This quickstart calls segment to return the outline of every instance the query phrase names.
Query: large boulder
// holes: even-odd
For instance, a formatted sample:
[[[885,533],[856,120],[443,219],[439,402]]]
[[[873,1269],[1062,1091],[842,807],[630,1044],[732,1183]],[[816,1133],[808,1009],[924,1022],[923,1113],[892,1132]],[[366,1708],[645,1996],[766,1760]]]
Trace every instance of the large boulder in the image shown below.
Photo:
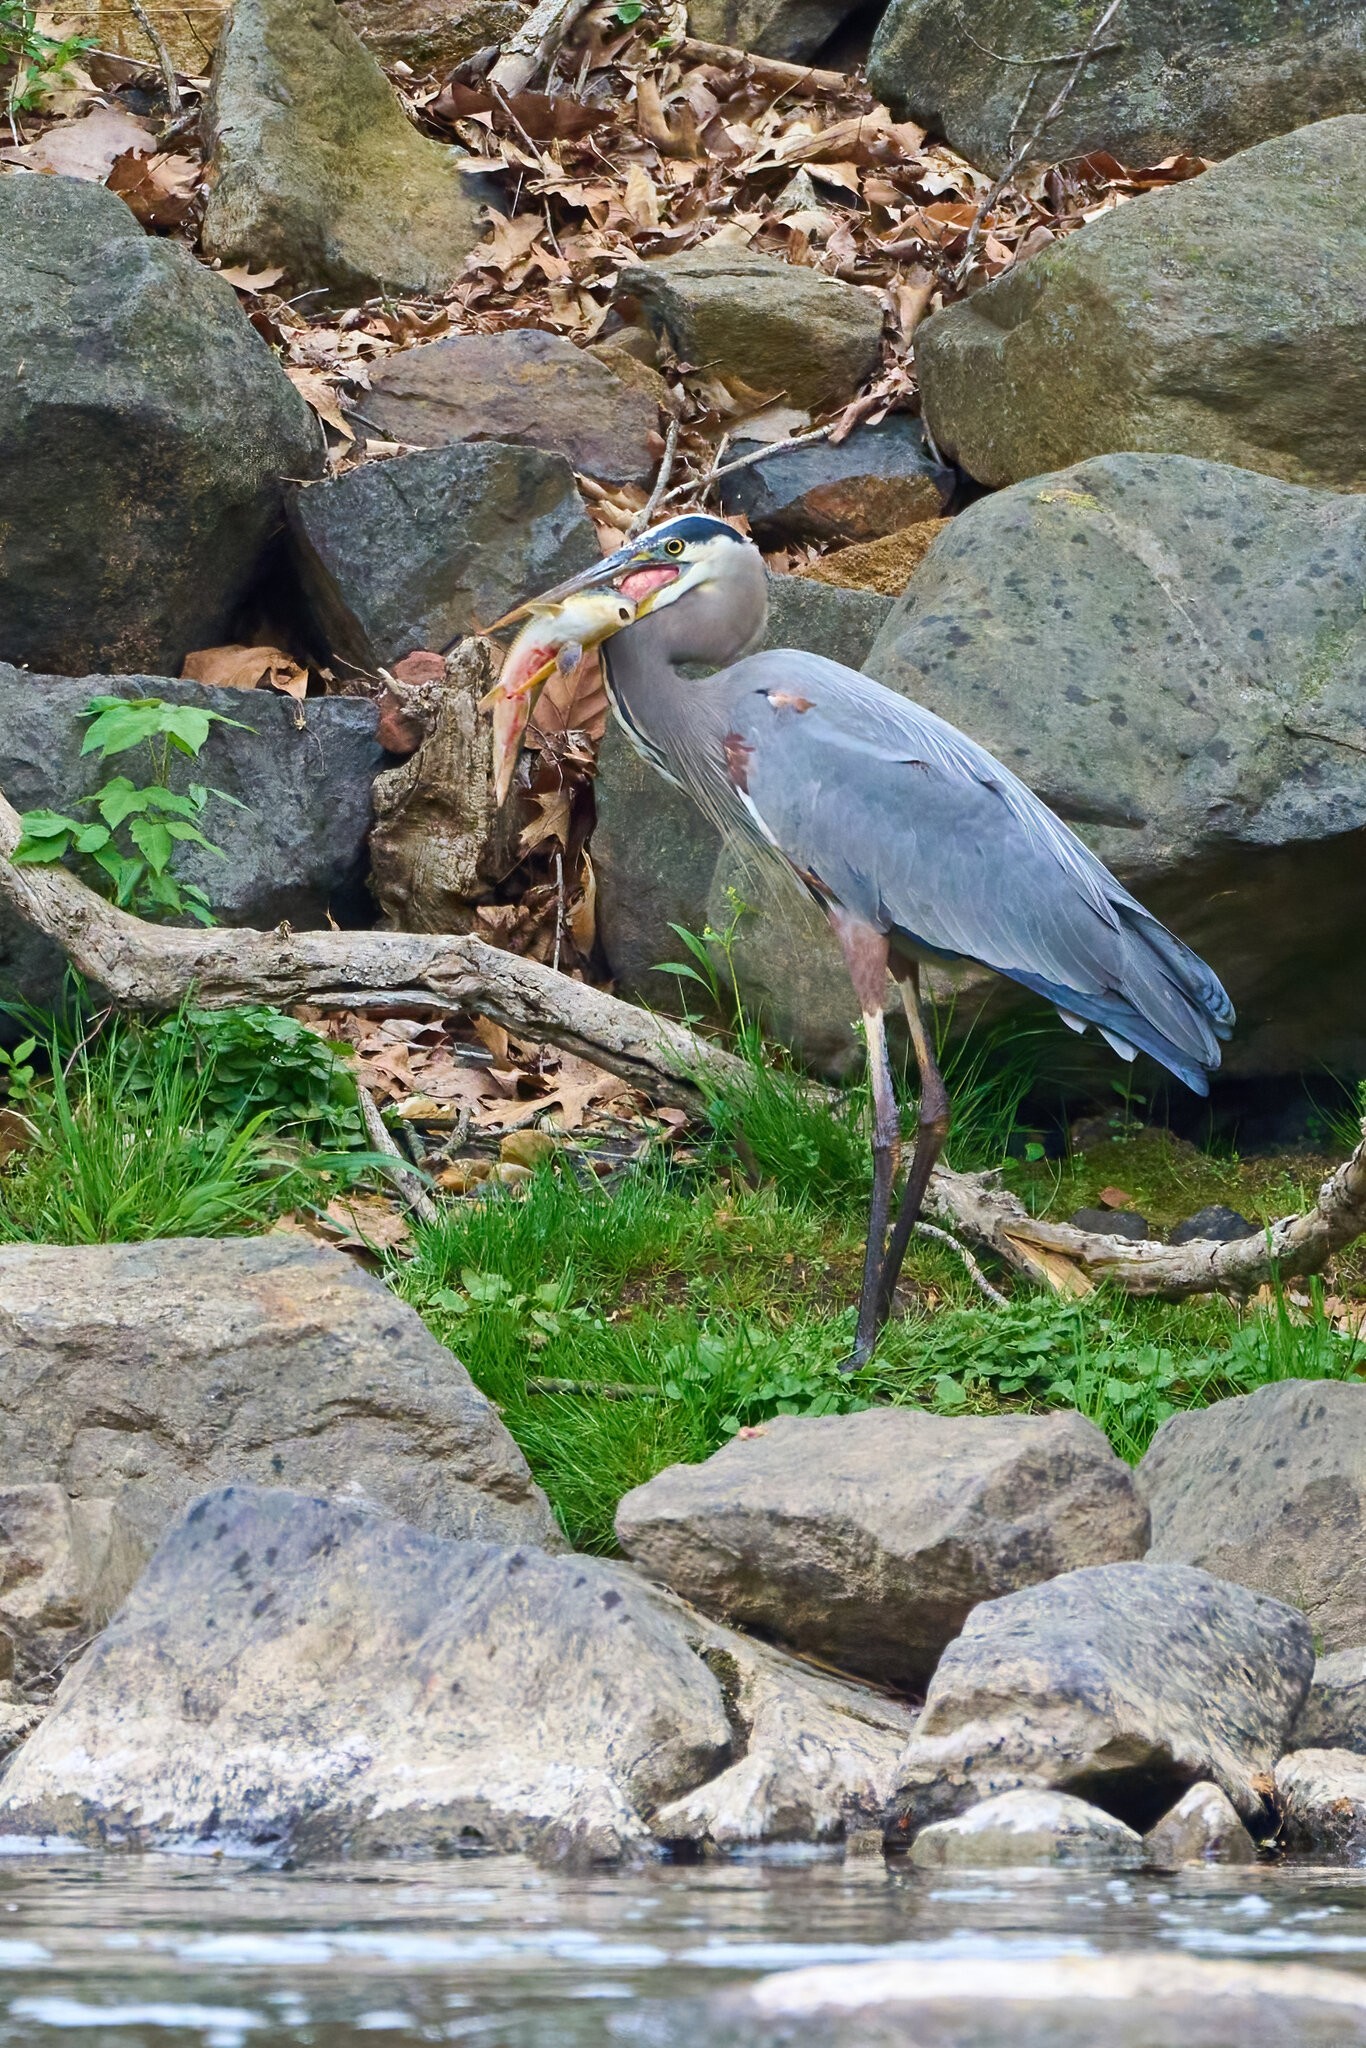
[[[443,295],[460,277],[465,257],[481,237],[481,194],[458,169],[455,153],[419,133],[403,112],[378,64],[333,0],[236,0],[216,54],[206,120],[213,164],[201,241],[208,257],[254,269],[280,265],[296,287],[329,287],[341,298],[361,299],[379,291]]]
[[[1081,71],[1039,148],[1053,162],[1104,149],[1133,165],[1151,164],[1176,151],[1219,158],[1306,123],[1360,107],[1366,97],[1366,57],[1355,0],[1301,0],[1294,6],[1265,5],[1262,0],[1202,0],[1199,6],[1172,7],[1166,0],[1127,0],[1096,54]],[[932,0],[891,0],[874,35],[868,78],[877,94],[945,138],[972,162],[997,172],[1057,95],[1068,69],[1058,60],[1085,47],[1100,11],[1081,0],[986,0],[966,19]]]
[[[97,666],[177,671],[186,651],[221,639],[282,511],[283,478],[316,476],[324,460],[323,437],[309,410],[240,308],[234,291],[172,242],[147,236],[118,197],[93,184],[57,176],[0,177],[0,476],[0,660],[77,675]]]
[[[399,353],[375,373],[360,405],[368,420],[403,442],[429,447],[464,441],[490,441],[527,446],[563,455],[576,471],[611,482],[645,482],[656,467],[650,443],[658,428],[658,403],[640,384],[627,383],[593,355],[557,335],[523,327],[499,333],[459,335]]]
[[[565,457],[492,442],[456,444],[369,464],[293,495],[288,513],[299,574],[326,641],[337,660],[370,674],[417,649],[440,649],[459,636],[479,631],[528,596],[551,587],[600,558],[600,550]]]
[[[224,848],[225,859],[183,847],[176,856],[176,873],[206,890],[219,922],[268,930],[284,920],[301,929],[368,924],[374,916],[366,885],[373,779],[386,758],[376,739],[377,708],[370,700],[332,696],[297,702],[264,690],[248,694],[149,675],[69,678],[29,674],[0,663],[0,789],[18,810],[49,808],[80,816],[78,800],[124,766],[120,760],[102,764],[79,752],[87,727],[80,714],[95,695],[150,696],[211,709],[236,723],[215,725],[196,763],[179,762],[172,778],[180,785],[198,779],[235,798],[241,809],[211,799],[203,823],[208,837]],[[59,995],[67,965],[60,949],[7,910],[0,910],[0,999],[51,1005]]]
[[[1005,2041],[1018,2048],[1164,2048],[1179,2041],[1183,2048],[1360,2048],[1366,2041],[1366,1989],[1358,1972],[1294,1964],[1215,1960],[1176,1953],[1171,1946],[1130,1954],[1026,1954],[1021,1943],[994,1953],[910,1956],[782,1970],[720,2000],[707,2028],[708,2048],[993,2048]],[[695,2026],[677,2040],[696,2039]]]
[[[1270,1773],[1307,1691],[1313,1667],[1312,1633],[1298,1610],[1186,1566],[1119,1563],[1082,1569],[977,1607],[938,1665],[919,1722],[901,1762],[893,1843],[1002,1791],[1024,1787],[1072,1791],[1139,1828],[1152,1825],[1193,1782],[1214,1779],[1247,1821],[1264,1825]]]
[[[854,396],[879,365],[882,316],[877,296],[815,270],[728,244],[706,243],[673,255],[622,267],[617,292],[638,302],[650,326],[666,338],[676,356],[711,375],[767,397],[783,396],[790,405],[818,411],[835,408]]]
[[[1254,1864],[1257,1859],[1256,1846],[1234,1807],[1220,1787],[1209,1782],[1193,1785],[1144,1837],[1145,1861],[1162,1869],[1178,1869],[1190,1864]]]
[[[1114,450],[1155,450],[1226,462],[1302,484],[1345,490],[1366,488],[1366,241],[1355,225],[1366,211],[1366,115],[1354,113],[1266,142],[1191,181],[1144,195],[1047,248],[921,327],[915,349],[925,414],[939,447],[984,484],[1004,485]]]
[[[1161,1425],[1138,1470],[1138,1484],[1152,1511],[1152,1558],[1194,1565],[1290,1603],[1306,1612],[1321,1650],[1346,1650],[1366,1641],[1366,1386],[1353,1382],[1287,1380],[1171,1417]]]
[[[1149,1524],[1129,1471],[1094,1425],[1072,1412],[1035,1416],[955,1418],[905,1408],[879,1407],[847,1416],[771,1419],[759,1434],[736,1438],[702,1464],[672,1466],[625,1496],[615,1517],[618,1540],[635,1565],[702,1609],[871,1678],[912,1689],[923,1689],[944,1650],[977,1604],[1080,1566],[1142,1556]]]
[[[1319,1655],[1309,1693],[1293,1731],[1295,1747],[1305,1749],[1342,1749],[1366,1755],[1366,1648],[1358,1646]]]
[[[1323,1065],[1345,1072],[1366,1070],[1366,1024],[1354,938],[1366,919],[1366,757],[1359,742],[1366,697],[1366,619],[1360,603],[1366,496],[1313,492],[1230,467],[1174,456],[1115,454],[1013,487],[966,509],[939,535],[868,655],[867,671],[951,721],[990,749],[1078,830],[1129,887],[1217,969],[1239,1009],[1238,1028],[1224,1058],[1233,1072],[1281,1073]]]
[[[593,842],[599,936],[617,988],[664,1010],[677,1005],[677,985],[657,968],[683,951],[671,924],[700,933],[708,923],[723,931],[735,915],[731,891],[760,914],[743,918],[735,943],[736,964],[745,999],[761,1009],[770,1033],[832,1067],[847,1063],[856,1053],[853,1003],[839,952],[823,918],[798,889],[776,885],[774,876],[723,843],[715,827],[685,794],[671,787],[645,762],[613,721],[599,751],[596,787],[597,821]],[[859,668],[891,609],[890,600],[868,591],[828,587],[796,576],[772,576],[764,646],[799,648]]]
[[[930,453],[920,420],[898,413],[875,425],[858,426],[838,447],[825,440],[786,450],[780,443],[764,454],[764,444],[740,437],[730,445],[729,456],[749,458],[748,466],[721,480],[718,486],[723,509],[744,514],[757,541],[769,548],[792,541],[837,544],[873,540],[942,515],[958,479]]]
[[[3,1830],[140,1844],[243,1840],[289,1848],[293,1856],[495,1847],[598,1862],[639,1854],[661,1839],[743,1841],[811,1832],[839,1835],[847,1821],[878,1818],[895,1756],[898,1713],[857,1694],[810,1678],[768,1653],[705,1632],[620,1566],[508,1544],[448,1541],[349,1502],[236,1486],[206,1495],[178,1517],[122,1612],[62,1687],[41,1742],[30,1741],[4,1788]],[[792,1688],[786,1730],[773,1727],[773,1695]]]
[[[34,1597],[31,1574],[0,1566],[17,1590],[0,1594],[0,1626],[14,1637],[22,1666],[45,1670],[67,1643],[60,1631],[100,1624],[125,1595],[172,1515],[206,1487],[237,1481],[320,1488],[399,1514],[435,1535],[555,1544],[559,1539],[547,1503],[496,1411],[410,1308],[341,1253],[284,1234],[260,1238],[67,1247],[25,1244],[0,1247],[0,1476],[11,1543],[50,1560],[51,1592],[36,1615],[22,1605]]]

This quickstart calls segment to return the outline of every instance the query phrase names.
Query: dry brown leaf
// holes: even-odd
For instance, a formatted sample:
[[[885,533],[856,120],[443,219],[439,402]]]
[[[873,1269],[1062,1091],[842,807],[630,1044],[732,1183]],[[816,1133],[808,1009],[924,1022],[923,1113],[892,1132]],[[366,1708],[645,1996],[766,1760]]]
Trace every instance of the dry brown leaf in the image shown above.
[[[133,150],[150,157],[156,145],[151,124],[117,107],[97,106],[76,119],[58,123],[33,142],[15,154],[33,170],[93,182],[105,182],[116,159]]]
[[[145,228],[169,231],[185,224],[196,210],[203,170],[198,160],[171,151],[148,156],[134,152],[121,155],[114,161],[106,181],[108,188],[119,196]]]
[[[609,706],[597,652],[591,648],[569,672],[554,671],[538,697],[532,721],[532,732],[546,737],[570,731],[582,731],[594,742],[600,741],[606,730]]]
[[[355,431],[342,413],[338,391],[318,372],[302,366],[287,364],[285,373],[315,413],[328,425],[332,427],[348,441],[355,441]]]
[[[302,699],[307,693],[308,671],[280,649],[268,646],[251,647],[229,644],[188,653],[182,665],[181,675],[204,686],[246,690],[261,688]]]
[[[216,273],[236,289],[253,294],[264,292],[279,282],[286,275],[282,266],[272,266],[255,273],[244,266],[223,266]]]
[[[1123,1210],[1132,1208],[1134,1198],[1124,1190],[1116,1186],[1108,1186],[1100,1190],[1097,1198],[1100,1205],[1113,1210]]]

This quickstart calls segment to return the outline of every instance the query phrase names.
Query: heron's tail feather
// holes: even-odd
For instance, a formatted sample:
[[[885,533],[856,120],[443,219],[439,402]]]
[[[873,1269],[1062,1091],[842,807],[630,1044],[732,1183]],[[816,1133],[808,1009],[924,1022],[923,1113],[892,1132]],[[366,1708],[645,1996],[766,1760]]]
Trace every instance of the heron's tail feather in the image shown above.
[[[1112,987],[1093,993],[1051,983],[1023,971],[1011,976],[1055,1004],[1069,1019],[1078,1018],[1099,1028],[1111,1041],[1116,1038],[1151,1055],[1198,1095],[1209,1094],[1209,1075],[1220,1067],[1220,1042],[1230,1035],[1236,1017],[1229,997],[1208,965],[1135,903],[1116,902],[1123,940],[1120,969]]]

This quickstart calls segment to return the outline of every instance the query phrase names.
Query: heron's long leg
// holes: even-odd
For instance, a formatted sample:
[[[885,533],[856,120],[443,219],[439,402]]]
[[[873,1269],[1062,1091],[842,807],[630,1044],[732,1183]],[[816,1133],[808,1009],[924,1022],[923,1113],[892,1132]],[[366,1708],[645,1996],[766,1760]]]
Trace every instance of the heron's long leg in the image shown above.
[[[884,1315],[879,1307],[892,1186],[898,1162],[900,1126],[887,1051],[883,1005],[889,956],[886,936],[842,911],[831,910],[831,920],[839,939],[864,1021],[873,1106],[873,1184],[854,1350],[841,1369],[851,1372],[861,1368],[871,1354]]]
[[[946,1142],[950,1126],[950,1102],[927,1031],[921,1003],[918,966],[914,963],[896,968],[921,1083],[917,1138],[911,1166],[881,1273],[878,1294],[878,1325],[890,1314],[895,1289],[914,1227],[919,1219],[929,1178]]]

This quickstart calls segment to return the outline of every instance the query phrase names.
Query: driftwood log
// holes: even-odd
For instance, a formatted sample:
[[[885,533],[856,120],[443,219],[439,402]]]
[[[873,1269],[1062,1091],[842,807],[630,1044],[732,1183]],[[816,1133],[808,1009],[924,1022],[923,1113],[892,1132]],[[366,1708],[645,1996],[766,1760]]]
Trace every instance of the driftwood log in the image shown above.
[[[705,1108],[709,1085],[743,1080],[746,1069],[735,1056],[676,1023],[471,936],[408,933],[174,928],[153,925],[116,909],[61,867],[15,866],[8,857],[21,836],[18,814],[0,794],[0,900],[62,948],[75,968],[120,1007],[155,1012],[170,1009],[189,994],[207,1008],[252,1002],[357,1008],[396,1001],[479,1012],[523,1035],[544,1040],[594,1060],[656,1100],[697,1112]],[[1366,1234],[1366,1131],[1360,1145],[1324,1183],[1311,1210],[1276,1222],[1263,1233],[1230,1243],[1196,1241],[1177,1247],[1112,1238],[1034,1219],[991,1175],[965,1175],[940,1167],[933,1176],[927,1208],[937,1221],[1016,1271],[1064,1292],[1083,1294],[1103,1279],[1129,1292],[1175,1299],[1210,1291],[1246,1296],[1269,1280],[1313,1273],[1337,1250]]]

